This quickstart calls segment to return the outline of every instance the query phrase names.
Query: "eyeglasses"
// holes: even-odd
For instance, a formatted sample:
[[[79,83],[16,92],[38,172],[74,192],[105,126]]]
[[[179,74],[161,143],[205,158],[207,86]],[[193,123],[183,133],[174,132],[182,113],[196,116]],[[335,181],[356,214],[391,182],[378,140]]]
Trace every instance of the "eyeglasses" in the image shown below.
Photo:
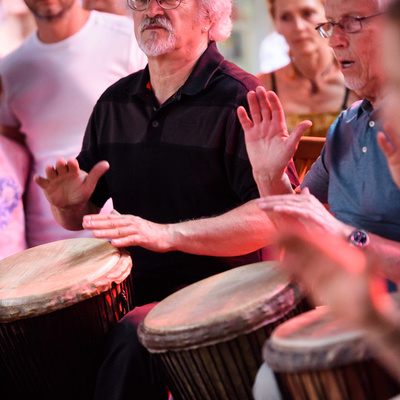
[[[362,21],[385,14],[384,12],[372,15],[363,17],[352,17],[348,16],[341,19],[338,23],[332,22],[326,22],[318,24],[315,28],[323,38],[331,38],[333,31],[335,25],[339,26],[345,33],[354,33],[360,31],[362,28]]]
[[[127,3],[130,8],[136,11],[144,11],[148,6],[151,0],[127,0]],[[159,6],[164,9],[167,10],[171,10],[176,8],[181,4],[181,0],[156,0]]]

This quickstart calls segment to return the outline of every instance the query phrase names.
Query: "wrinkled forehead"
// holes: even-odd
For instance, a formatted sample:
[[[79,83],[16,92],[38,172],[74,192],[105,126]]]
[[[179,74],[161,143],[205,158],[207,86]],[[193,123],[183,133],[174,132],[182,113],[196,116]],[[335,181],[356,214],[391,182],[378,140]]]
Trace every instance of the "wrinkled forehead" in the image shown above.
[[[327,19],[330,20],[336,21],[342,17],[347,16],[365,16],[373,14],[384,10],[386,6],[391,0],[325,0],[325,14]]]

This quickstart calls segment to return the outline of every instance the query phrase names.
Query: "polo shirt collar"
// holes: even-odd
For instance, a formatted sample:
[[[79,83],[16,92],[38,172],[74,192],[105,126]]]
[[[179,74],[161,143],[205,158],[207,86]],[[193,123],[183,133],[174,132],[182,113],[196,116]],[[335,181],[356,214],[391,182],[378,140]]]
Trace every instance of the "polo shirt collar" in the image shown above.
[[[357,118],[359,118],[362,114],[366,113],[369,114],[373,112],[373,108],[371,103],[370,102],[370,101],[365,98],[364,98],[361,103],[360,106],[357,111]]]
[[[357,111],[357,119],[358,119],[363,115],[368,115],[368,118],[373,118],[379,121],[382,117],[381,112],[381,108],[375,109],[373,107],[369,100],[368,100],[364,98],[362,101],[360,106]]]
[[[147,86],[150,80],[149,69],[147,64],[143,71],[141,71],[136,74],[140,74],[138,79],[131,79],[131,81],[126,87],[126,92],[130,94],[131,95],[136,96],[145,97],[147,92]]]
[[[194,69],[189,77],[183,87],[182,94],[194,95],[203,90],[211,79],[214,74],[218,69],[224,60],[224,58],[219,51],[215,42],[211,42],[205,51],[200,57]],[[139,73],[141,74],[139,79],[132,80],[126,89],[129,94],[134,95],[138,95],[142,97],[146,96],[147,90],[147,86],[150,80],[148,65]]]
[[[207,85],[224,60],[224,58],[218,50],[217,46],[215,42],[211,42],[205,51],[200,58],[191,74],[185,84],[183,88],[183,94],[191,95],[195,95],[199,92],[205,89]]]

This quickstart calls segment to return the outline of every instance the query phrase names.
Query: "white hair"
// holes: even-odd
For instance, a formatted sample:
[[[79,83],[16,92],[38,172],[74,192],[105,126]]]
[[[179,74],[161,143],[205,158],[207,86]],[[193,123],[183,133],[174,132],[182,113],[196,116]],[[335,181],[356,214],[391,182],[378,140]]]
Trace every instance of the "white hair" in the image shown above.
[[[373,3],[377,4],[380,11],[386,11],[386,10],[391,2],[393,1],[391,0],[372,0]]]
[[[212,22],[211,27],[209,31],[209,39],[218,42],[226,40],[230,36],[232,29],[232,0],[198,0],[199,8],[201,11],[200,17]]]

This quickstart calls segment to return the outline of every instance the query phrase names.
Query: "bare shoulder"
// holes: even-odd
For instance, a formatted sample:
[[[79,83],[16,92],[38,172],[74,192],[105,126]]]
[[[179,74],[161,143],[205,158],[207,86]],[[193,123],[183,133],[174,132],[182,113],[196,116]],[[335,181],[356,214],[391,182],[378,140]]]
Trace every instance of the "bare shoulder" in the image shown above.
[[[257,76],[261,81],[267,90],[272,90],[272,78],[271,73],[262,73],[258,75]]]
[[[259,74],[258,77],[263,83],[267,90],[273,90],[275,85],[274,84],[273,80],[275,80],[275,82],[286,82],[293,79],[293,69],[290,63],[287,65],[274,71],[267,73]]]

